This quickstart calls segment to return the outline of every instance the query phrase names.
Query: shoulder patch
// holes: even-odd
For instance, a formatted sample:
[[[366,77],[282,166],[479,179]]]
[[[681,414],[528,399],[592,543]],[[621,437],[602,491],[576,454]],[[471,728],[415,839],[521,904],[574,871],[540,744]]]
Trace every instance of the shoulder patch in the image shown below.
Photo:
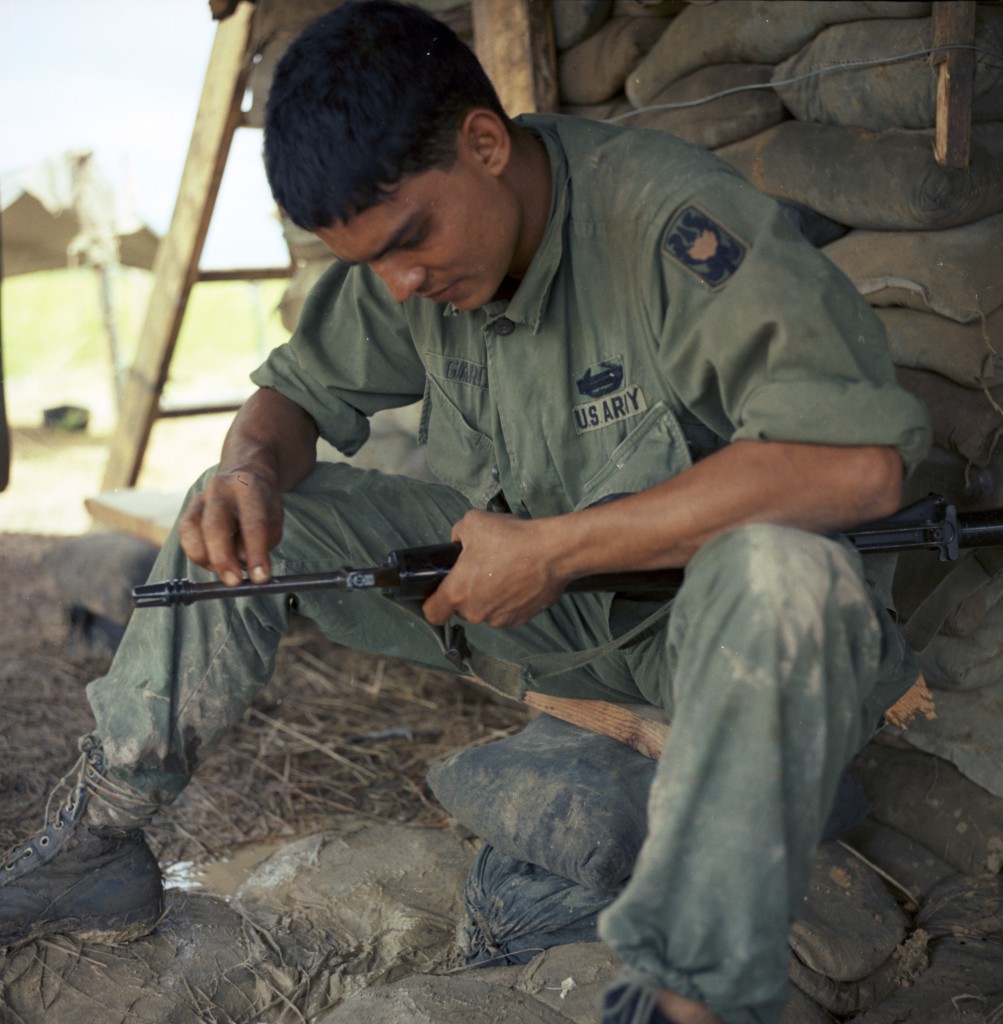
[[[689,205],[679,211],[668,227],[662,247],[665,253],[693,274],[708,288],[717,289],[725,285],[738,269],[747,251],[748,246],[697,206]]]

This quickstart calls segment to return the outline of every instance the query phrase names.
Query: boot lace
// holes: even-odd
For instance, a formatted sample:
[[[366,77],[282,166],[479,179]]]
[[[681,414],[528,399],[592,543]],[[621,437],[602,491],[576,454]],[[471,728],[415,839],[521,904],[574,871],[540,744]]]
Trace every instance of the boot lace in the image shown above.
[[[26,840],[9,849],[2,857],[2,870],[11,873],[20,861],[33,855],[36,848],[45,849],[57,837],[53,833],[75,824],[80,820],[91,798],[127,805],[146,812],[150,805],[148,799],[127,785],[110,780],[106,774],[103,749],[93,736],[84,736],[79,743],[80,754],[73,766],[54,786],[46,802],[42,827]]]

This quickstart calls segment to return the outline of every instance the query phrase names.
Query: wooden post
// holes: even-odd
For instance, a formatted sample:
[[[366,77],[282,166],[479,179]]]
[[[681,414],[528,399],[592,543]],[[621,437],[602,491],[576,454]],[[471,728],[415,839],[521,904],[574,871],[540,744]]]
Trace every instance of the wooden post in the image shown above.
[[[938,163],[951,168],[967,170],[970,162],[974,56],[972,50],[953,49],[933,54],[933,61],[938,67],[934,156]],[[959,44],[971,46],[974,42],[976,4],[973,0],[937,0],[932,4],[933,48]]]
[[[558,110],[557,65],[550,5],[550,0],[472,0],[471,9],[476,53],[498,93],[503,107],[510,116],[526,113],[549,112]]]
[[[160,244],[153,270],[153,283],[135,361],[129,370],[102,487],[106,491],[134,485],[138,477],[190,293],[199,272],[198,265],[234,131],[239,124],[244,87],[249,68],[247,60],[253,3],[243,2],[217,29],[174,211],[168,231]]]

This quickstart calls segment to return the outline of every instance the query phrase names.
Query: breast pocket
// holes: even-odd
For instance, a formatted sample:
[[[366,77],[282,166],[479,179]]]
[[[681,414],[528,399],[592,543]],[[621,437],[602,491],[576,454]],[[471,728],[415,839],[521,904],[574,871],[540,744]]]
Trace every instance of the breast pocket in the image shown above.
[[[610,454],[607,460],[584,485],[581,499],[576,506],[576,511],[613,496],[641,491],[676,475],[692,465],[686,441],[676,417],[664,402],[658,402],[649,409],[630,433]]]
[[[497,463],[494,444],[490,437],[470,425],[461,411],[432,376],[427,376],[418,441],[426,445],[428,466],[439,480],[461,493],[477,508],[484,508],[501,490],[496,474]]]

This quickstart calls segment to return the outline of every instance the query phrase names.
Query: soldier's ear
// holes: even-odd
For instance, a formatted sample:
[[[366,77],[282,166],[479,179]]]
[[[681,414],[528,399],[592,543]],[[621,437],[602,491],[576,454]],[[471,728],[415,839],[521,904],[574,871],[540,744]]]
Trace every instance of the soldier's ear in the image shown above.
[[[459,146],[474,160],[490,173],[496,176],[500,175],[506,168],[511,154],[511,139],[507,127],[499,116],[491,110],[478,108],[468,112],[461,126],[459,136]]]

